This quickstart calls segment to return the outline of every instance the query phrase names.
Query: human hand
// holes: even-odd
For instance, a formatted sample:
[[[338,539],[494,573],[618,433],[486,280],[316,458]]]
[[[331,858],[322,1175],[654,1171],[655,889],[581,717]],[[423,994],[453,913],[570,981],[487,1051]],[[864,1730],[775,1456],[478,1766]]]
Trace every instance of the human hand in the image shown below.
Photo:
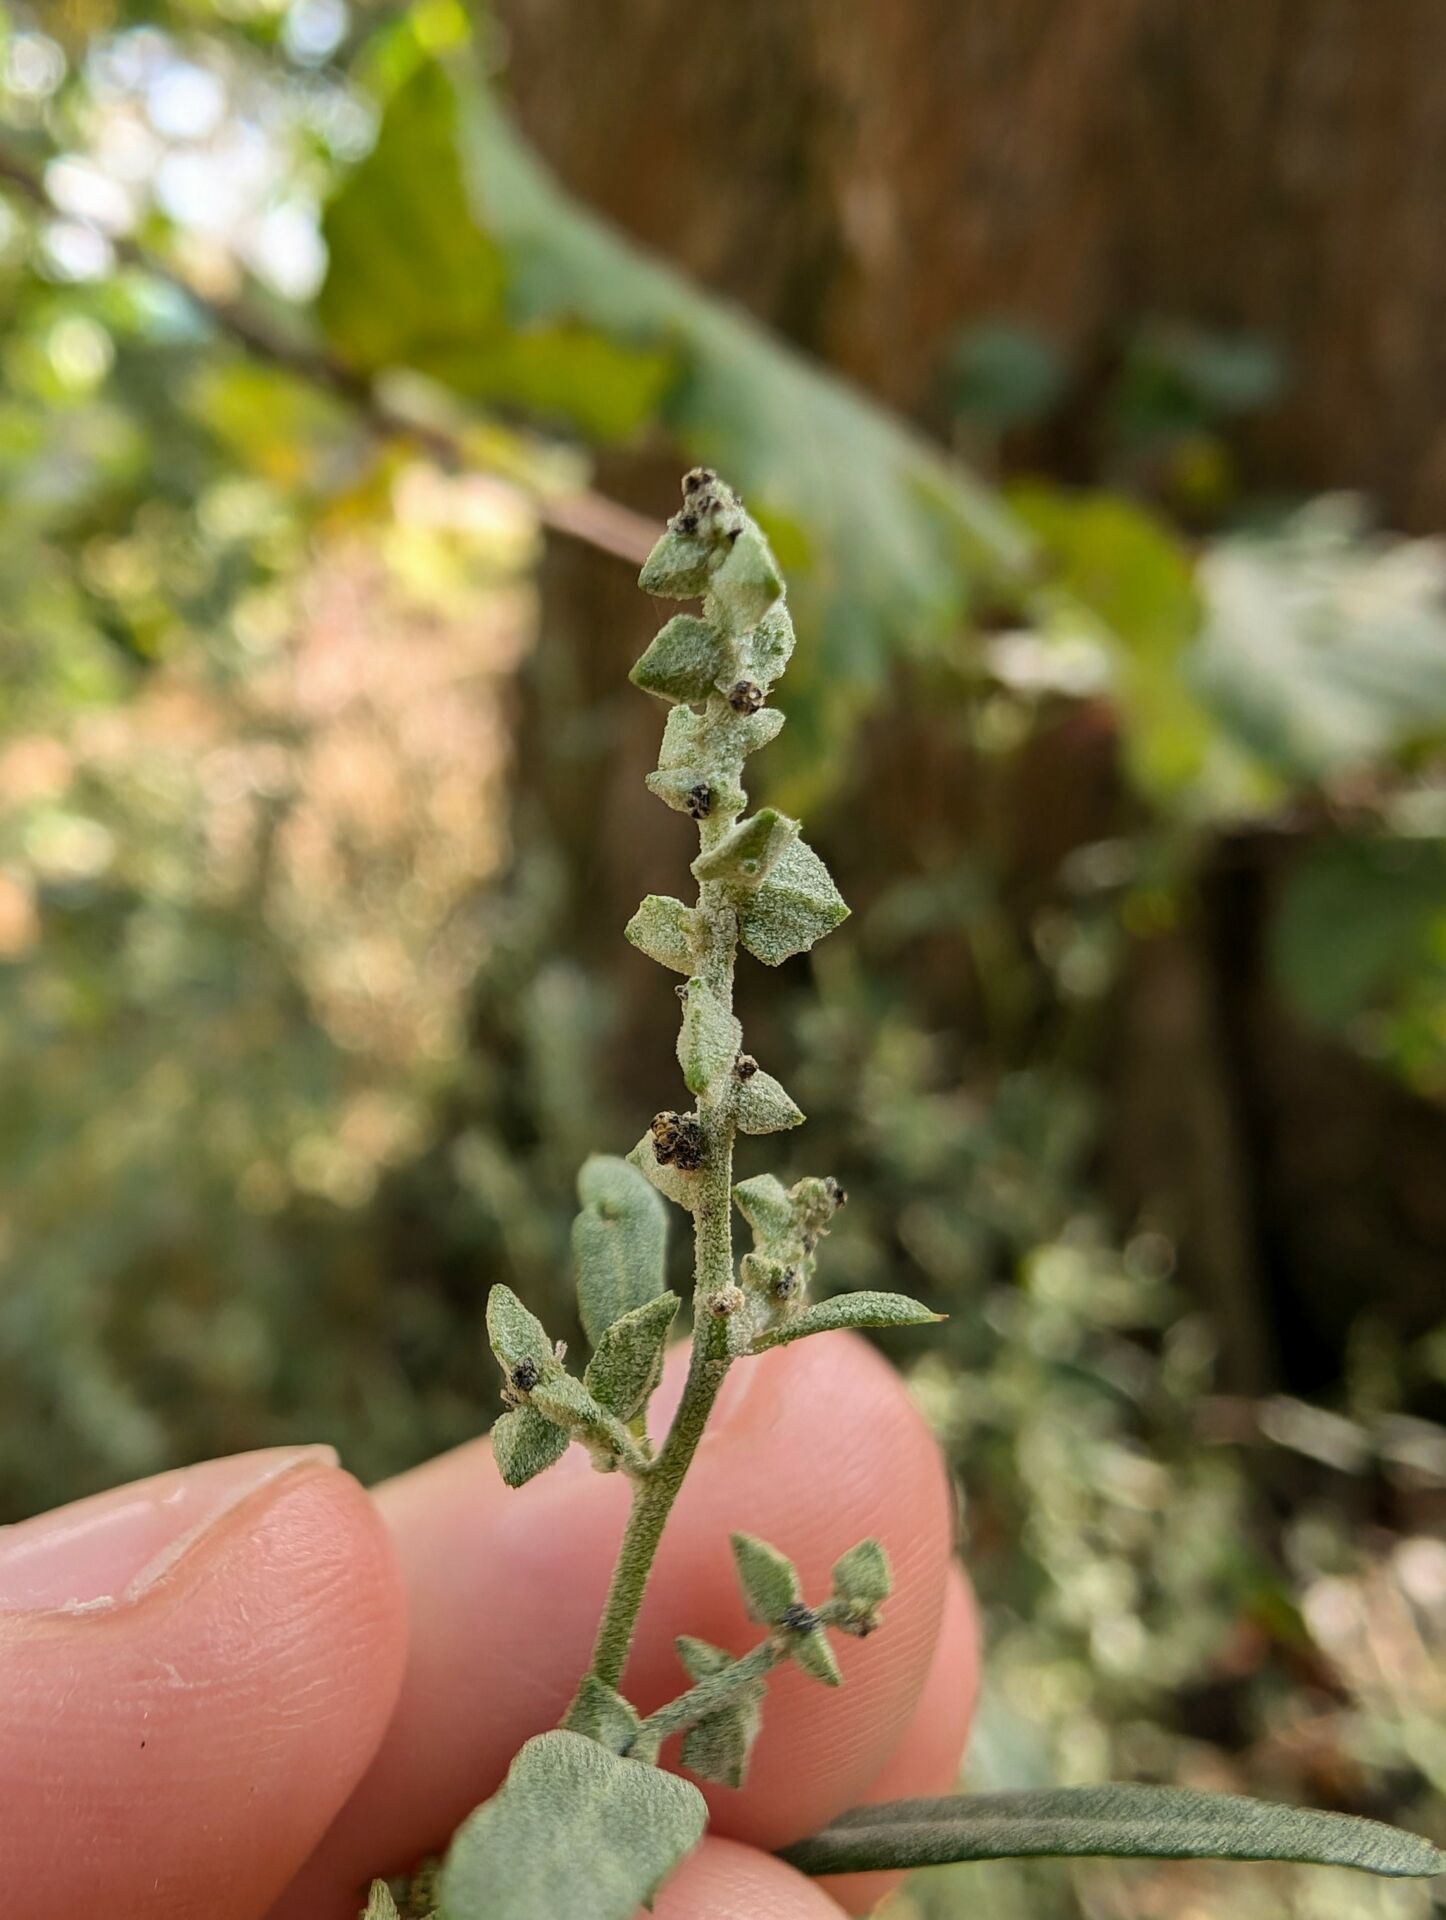
[[[503,1487],[483,1440],[365,1494],[324,1449],[278,1450],[217,1461],[117,1490],[0,1532],[0,1880],[32,1920],[353,1920],[370,1875],[406,1870],[496,1787],[518,1745],[559,1720],[586,1662],[628,1502],[621,1480],[594,1482],[582,1450],[518,1493]],[[855,1802],[950,1790],[972,1707],[978,1659],[969,1592],[950,1559],[951,1503],[939,1455],[892,1371],[857,1337],[828,1334],[735,1368],[670,1523],[649,1590],[626,1690],[645,1712],[678,1690],[674,1634],[688,1631],[742,1652],[752,1640],[735,1583],[727,1534],[741,1528],[778,1544],[798,1565],[808,1593],[826,1588],[831,1561],[862,1535],[881,1539],[895,1575],[882,1633],[836,1646],[846,1685],[832,1693],[790,1665],[770,1680],[770,1706],[744,1790],[709,1787],[710,1836],[658,1897],[656,1920],[835,1920],[880,1898],[888,1876],[809,1882],[769,1854]],[[660,1423],[679,1387],[666,1381],[654,1406]]]

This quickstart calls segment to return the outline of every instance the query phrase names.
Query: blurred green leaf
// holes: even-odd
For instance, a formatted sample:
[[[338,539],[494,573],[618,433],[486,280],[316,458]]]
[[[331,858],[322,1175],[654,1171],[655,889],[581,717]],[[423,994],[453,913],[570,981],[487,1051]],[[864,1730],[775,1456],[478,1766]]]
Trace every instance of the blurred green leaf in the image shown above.
[[[813,1837],[784,1850],[784,1857],[803,1872],[815,1874],[914,1868],[957,1861],[1049,1855],[1298,1861],[1351,1867],[1391,1877],[1427,1877],[1446,1870],[1446,1857],[1427,1841],[1371,1820],[1270,1804],[1237,1796],[1149,1786],[1106,1786],[898,1801],[851,1809]]]

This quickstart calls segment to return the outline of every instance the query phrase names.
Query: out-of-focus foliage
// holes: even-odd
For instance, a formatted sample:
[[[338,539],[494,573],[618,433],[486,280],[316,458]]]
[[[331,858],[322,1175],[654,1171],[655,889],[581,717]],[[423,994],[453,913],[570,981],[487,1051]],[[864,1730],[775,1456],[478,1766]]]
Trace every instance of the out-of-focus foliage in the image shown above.
[[[802,644],[779,800],[875,785],[819,835],[859,913],[846,939],[769,977],[770,1051],[812,1119],[809,1151],[854,1197],[826,1252],[833,1284],[920,1291],[952,1316],[913,1382],[957,1463],[992,1675],[972,1764],[980,1786],[1141,1776],[1272,1793],[1429,1823],[1441,1787],[1446,1568],[1430,1529],[1446,1480],[1441,1438],[1411,1397],[1446,1380],[1444,1335],[1407,1340],[1360,1310],[1335,1407],[1237,1399],[1218,1386],[1220,1336],[1168,1194],[1119,1201],[1105,1171],[1121,1009],[1159,946],[1197,927],[1211,876],[1233,848],[1272,849],[1261,913],[1271,1034],[1323,1034],[1427,1103],[1446,1099],[1446,843],[1441,555],[1373,531],[1357,503],[1253,501],[1234,432],[1286,377],[1272,344],[1155,319],[1140,325],[1092,402],[1093,483],[1065,486],[1047,435],[1084,380],[1043,337],[983,320],[962,334],[937,383],[960,447],[1003,477],[1000,493],[564,197],[481,80],[467,12],[450,0],[384,8],[333,0],[75,0],[5,10],[0,116],[53,202],[0,198],[0,1314],[0,1507],[8,1516],[177,1459],[320,1434],[376,1476],[483,1427],[497,1409],[479,1338],[484,1283],[502,1279],[556,1321],[578,1165],[628,1143],[663,1096],[631,1042],[642,961],[586,929],[618,825],[603,783],[566,850],[548,836],[549,779],[625,749],[614,708],[580,703],[566,632],[534,635],[532,486],[576,485],[594,441],[703,458],[743,486],[789,569]],[[1301,1870],[995,1866],[919,1882],[900,1915],[1406,1917],[1423,1896]],[[384,435],[353,405],[356,374],[461,449],[463,471]],[[143,243],[221,310],[243,303],[259,352],[124,253]],[[911,756],[907,810],[888,756]]]

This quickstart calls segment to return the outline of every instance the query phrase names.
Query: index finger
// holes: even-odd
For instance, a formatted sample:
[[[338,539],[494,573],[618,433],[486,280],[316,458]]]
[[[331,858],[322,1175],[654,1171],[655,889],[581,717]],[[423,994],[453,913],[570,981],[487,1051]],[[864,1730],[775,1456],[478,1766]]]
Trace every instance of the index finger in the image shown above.
[[[868,1789],[912,1716],[936,1643],[951,1543],[952,1505],[940,1454],[892,1368],[860,1338],[817,1336],[734,1369],[663,1538],[623,1690],[645,1713],[687,1686],[672,1640],[688,1632],[741,1652],[758,1640],[738,1593],[727,1535],[741,1529],[769,1540],[797,1563],[808,1598],[827,1593],[831,1564],[862,1537],[878,1537],[890,1559],[895,1587],[879,1634],[836,1645],[845,1684],[833,1692],[791,1666],[775,1674],[747,1783],[741,1791],[705,1785],[714,1831],[773,1848],[813,1830]],[[498,1785],[519,1744],[559,1721],[586,1666],[629,1504],[626,1484],[592,1474],[580,1449],[519,1493],[504,1489],[485,1443],[473,1443],[392,1483],[376,1496],[399,1549],[409,1594],[413,1637],[400,1702],[375,1764],[277,1915],[293,1920],[346,1911],[345,1902],[368,1873],[400,1870],[444,1842],[455,1825]]]

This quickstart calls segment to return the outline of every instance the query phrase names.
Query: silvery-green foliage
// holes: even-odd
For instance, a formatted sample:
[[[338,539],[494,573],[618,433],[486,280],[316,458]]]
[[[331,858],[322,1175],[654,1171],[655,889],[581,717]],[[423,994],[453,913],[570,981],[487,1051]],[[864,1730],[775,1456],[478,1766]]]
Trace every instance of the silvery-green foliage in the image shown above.
[[[582,1207],[573,1224],[572,1241],[580,1315],[590,1343],[596,1347],[609,1325],[663,1291],[666,1259],[667,1216],[654,1191],[632,1166],[615,1156],[593,1155],[584,1164],[578,1176],[578,1192]]]
[[[633,1419],[643,1410],[661,1378],[667,1336],[680,1304],[678,1296],[669,1291],[619,1317],[605,1330],[585,1371],[584,1384],[606,1410],[625,1422]]]
[[[707,1818],[706,1804],[694,1786],[654,1767],[612,1753],[598,1740],[570,1730],[558,1730],[531,1739],[519,1751],[500,1790],[472,1814],[454,1836],[441,1876],[438,1920],[549,1920],[578,1911],[578,1891],[585,1886],[589,1920],[632,1920],[640,1903],[650,1900],[670,1872],[701,1841]]]
[[[728,1704],[702,1717],[684,1737],[680,1756],[683,1766],[698,1777],[735,1788],[743,1785],[751,1752],[760,1729],[766,1684],[761,1678],[735,1689]],[[676,1642],[679,1657],[692,1680],[699,1681],[725,1673],[734,1662],[732,1654],[701,1640],[682,1635]]]

